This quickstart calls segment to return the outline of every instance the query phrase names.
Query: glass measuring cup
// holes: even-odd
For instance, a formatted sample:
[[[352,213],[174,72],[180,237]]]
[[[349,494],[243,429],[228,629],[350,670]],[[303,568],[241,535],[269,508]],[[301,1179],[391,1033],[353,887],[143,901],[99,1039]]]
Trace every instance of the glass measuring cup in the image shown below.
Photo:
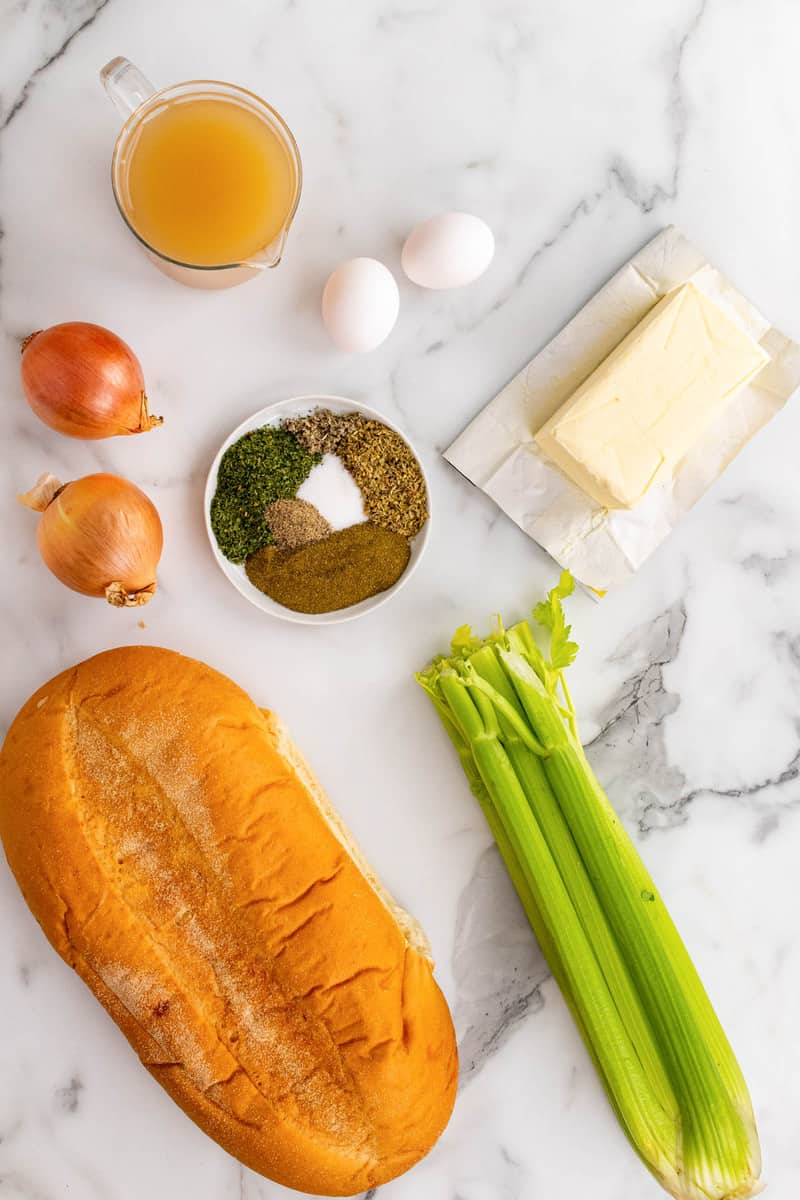
[[[125,121],[114,148],[111,173],[114,196],[123,220],[159,269],[177,281],[196,288],[225,288],[247,281],[280,262],[287,236],[299,202],[302,180],[301,160],[293,135],[279,114],[264,101],[249,91],[221,81],[193,80],[157,91],[129,60],[117,56],[99,72],[104,88]],[[172,255],[156,244],[152,235],[146,236],[137,228],[136,214],[131,192],[131,167],[146,126],[176,106],[198,101],[237,106],[230,116],[248,114],[257,120],[285,157],[285,214],[281,211],[277,229],[272,231],[267,244],[260,246],[237,261],[202,263],[187,261],[181,255]]]

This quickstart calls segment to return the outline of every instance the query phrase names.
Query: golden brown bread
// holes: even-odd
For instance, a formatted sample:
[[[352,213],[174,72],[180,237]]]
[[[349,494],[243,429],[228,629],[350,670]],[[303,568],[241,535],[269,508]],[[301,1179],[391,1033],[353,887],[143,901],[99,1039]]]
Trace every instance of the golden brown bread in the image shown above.
[[[435,982],[426,942],[414,922],[394,906],[358,854],[274,714],[262,713],[234,683],[205,665],[167,650],[130,646],[99,655],[57,676],[30,699],[15,719],[0,755],[0,831],[8,860],[28,904],[57,952],[75,968],[116,1021],[148,1069],[204,1131],[247,1165],[287,1186],[332,1196],[360,1193],[405,1171],[430,1148],[448,1121],[455,1095],[457,1060],[450,1012]]]

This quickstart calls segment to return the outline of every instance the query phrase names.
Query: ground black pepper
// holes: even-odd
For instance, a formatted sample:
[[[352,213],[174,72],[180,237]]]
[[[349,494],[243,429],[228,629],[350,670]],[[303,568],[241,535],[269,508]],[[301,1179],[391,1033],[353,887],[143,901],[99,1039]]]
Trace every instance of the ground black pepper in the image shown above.
[[[331,526],[314,505],[305,500],[295,497],[276,501],[266,509],[266,519],[276,546],[292,549],[326,537],[332,532]]]
[[[270,546],[260,549],[246,560],[246,574],[254,586],[287,608],[303,613],[326,613],[351,606],[392,586],[403,573],[409,561],[410,549],[406,537],[366,521],[333,533],[328,537],[293,550]]]
[[[243,562],[249,554],[272,542],[272,537],[265,515],[267,507],[277,499],[292,497],[311,470],[320,460],[320,456],[309,453],[289,431],[277,426],[267,426],[244,435],[224,453],[219,466],[216,491],[210,507],[211,526],[221,551],[232,562]]]

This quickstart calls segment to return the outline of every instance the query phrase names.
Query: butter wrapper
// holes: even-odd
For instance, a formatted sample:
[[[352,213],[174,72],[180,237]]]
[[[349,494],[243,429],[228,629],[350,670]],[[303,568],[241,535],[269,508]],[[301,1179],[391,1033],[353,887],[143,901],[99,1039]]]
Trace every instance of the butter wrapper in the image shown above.
[[[617,272],[542,351],[480,412],[443,454],[446,459],[493,500],[519,526],[590,591],[602,594],[620,585],[636,571],[717,478],[752,436],[779,410],[800,383],[800,346],[776,329],[674,227],[667,227]],[[632,509],[603,509],[557,468],[534,441],[535,434],[660,299],[674,288],[690,281],[717,304],[768,353],[770,360],[731,400],[677,466],[672,475],[653,486]]]

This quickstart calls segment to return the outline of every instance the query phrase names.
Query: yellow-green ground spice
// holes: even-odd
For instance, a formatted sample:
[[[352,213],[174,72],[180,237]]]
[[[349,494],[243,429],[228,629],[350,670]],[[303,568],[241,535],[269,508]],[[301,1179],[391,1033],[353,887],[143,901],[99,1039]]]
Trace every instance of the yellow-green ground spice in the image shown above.
[[[277,602],[294,611],[312,614],[324,613],[346,608],[389,588],[399,579],[408,565],[410,550],[406,537],[366,521],[333,533],[323,540],[313,542],[296,549],[282,549],[273,545],[260,549],[247,559],[245,568],[248,578],[256,587]]]
[[[277,499],[293,497],[313,466],[321,461],[320,456],[310,454],[290,432],[277,426],[267,426],[247,433],[227,449],[220,462],[216,490],[210,508],[211,525],[220,550],[229,560],[240,563],[256,550],[272,542],[272,535],[265,517],[267,507]]]
[[[280,548],[292,549],[327,537],[332,531],[331,525],[313,504],[303,499],[295,497],[276,501],[266,509],[266,520],[274,539],[274,544]]]
[[[409,539],[417,534],[428,517],[427,491],[420,467],[410,447],[398,433],[377,420],[363,419],[347,423],[338,445],[338,453],[361,491],[366,512],[371,522]]]

